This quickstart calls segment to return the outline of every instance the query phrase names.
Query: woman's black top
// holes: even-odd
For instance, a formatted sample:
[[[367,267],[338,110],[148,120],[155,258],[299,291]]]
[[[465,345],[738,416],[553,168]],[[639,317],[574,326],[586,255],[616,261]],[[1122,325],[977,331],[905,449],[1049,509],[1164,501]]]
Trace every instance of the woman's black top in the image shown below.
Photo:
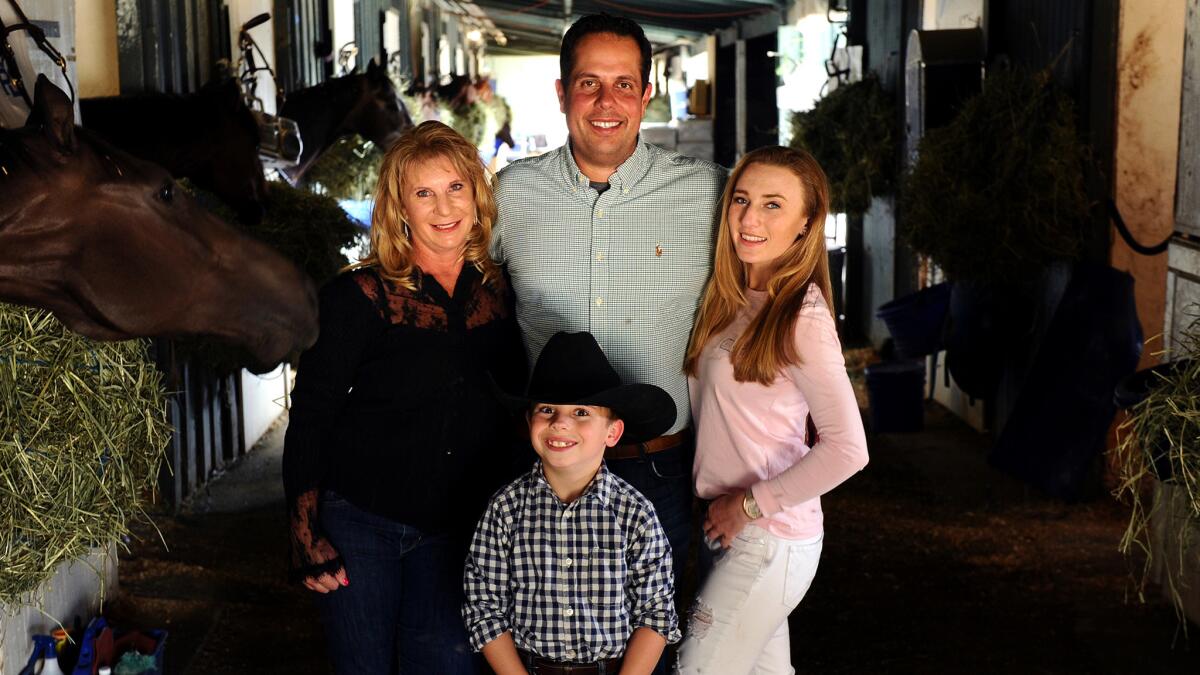
[[[470,533],[490,496],[511,474],[512,422],[492,391],[490,375],[502,386],[518,391],[524,383],[525,361],[507,283],[503,278],[484,285],[481,273],[468,263],[460,274],[451,298],[432,276],[420,274],[419,290],[410,291],[381,277],[373,266],[345,273],[328,283],[320,292],[320,334],[317,342],[300,358],[286,435],[283,472],[289,504],[317,489],[331,489],[360,508],[428,532]]]

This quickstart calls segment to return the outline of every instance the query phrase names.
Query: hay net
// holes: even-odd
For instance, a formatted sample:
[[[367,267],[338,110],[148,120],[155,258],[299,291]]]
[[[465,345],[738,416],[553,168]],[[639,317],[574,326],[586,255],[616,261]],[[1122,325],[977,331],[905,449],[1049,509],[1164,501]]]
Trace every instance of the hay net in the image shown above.
[[[70,332],[47,311],[0,304],[0,603],[20,605],[32,602],[32,592],[52,575],[58,562],[83,556],[91,548],[120,542],[133,518],[145,517],[144,504],[153,497],[164,449],[171,436],[161,378],[148,355],[148,340],[100,343]]]

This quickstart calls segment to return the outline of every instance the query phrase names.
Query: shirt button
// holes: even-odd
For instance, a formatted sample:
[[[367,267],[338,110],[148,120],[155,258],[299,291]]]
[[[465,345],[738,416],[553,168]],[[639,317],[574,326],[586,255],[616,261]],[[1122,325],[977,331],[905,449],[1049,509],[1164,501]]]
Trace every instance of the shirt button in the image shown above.
[[[602,305],[603,303],[603,299],[599,297],[597,297],[596,300],[596,305]]]
[[[599,209],[597,212],[597,216],[598,218],[602,218],[604,217],[604,213],[603,209]]]
[[[568,568],[572,566],[573,562],[573,560],[569,558],[564,558],[562,563],[564,567]]]
[[[564,655],[568,660],[576,658],[576,651],[572,649],[569,649],[564,652]]]
[[[604,255],[601,251],[596,254],[596,260],[601,261],[604,259]]]
[[[623,194],[627,194],[629,193],[629,189],[627,188],[623,188],[622,191]]]
[[[564,610],[564,615],[567,617],[571,617],[575,614],[573,608],[568,608]]]

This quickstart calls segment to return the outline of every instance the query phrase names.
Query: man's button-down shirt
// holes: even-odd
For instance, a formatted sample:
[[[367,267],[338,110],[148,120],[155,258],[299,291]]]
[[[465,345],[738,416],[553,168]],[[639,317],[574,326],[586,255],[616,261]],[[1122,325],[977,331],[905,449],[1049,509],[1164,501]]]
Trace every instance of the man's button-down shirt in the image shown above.
[[[682,365],[699,301],[710,273],[720,198],[727,172],[718,165],[664,150],[639,140],[635,153],[609,178],[609,189],[599,194],[575,162],[568,146],[511,164],[498,174],[495,190],[499,216],[493,232],[492,253],[497,262],[507,266],[516,297],[516,314],[531,364],[550,337],[558,331],[592,332],[624,382],[655,384],[673,397],[679,416],[668,434],[681,430],[690,422],[687,382]]]
[[[648,626],[673,643],[681,638],[673,602],[674,591],[670,546],[649,500],[603,466],[584,493],[569,505],[560,501],[544,478],[540,461],[531,471],[496,493],[477,526],[465,566],[464,579],[466,601],[462,610],[472,646],[478,649],[510,630],[517,647],[557,661],[590,662],[621,656],[634,629]]]

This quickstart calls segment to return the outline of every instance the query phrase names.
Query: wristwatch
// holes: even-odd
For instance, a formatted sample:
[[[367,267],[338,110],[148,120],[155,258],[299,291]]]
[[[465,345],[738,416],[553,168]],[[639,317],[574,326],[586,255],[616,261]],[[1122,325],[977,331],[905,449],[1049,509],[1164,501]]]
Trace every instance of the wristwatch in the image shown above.
[[[752,520],[756,520],[763,517],[763,513],[759,507],[751,489],[747,487],[742,502],[742,507],[745,514]]]

